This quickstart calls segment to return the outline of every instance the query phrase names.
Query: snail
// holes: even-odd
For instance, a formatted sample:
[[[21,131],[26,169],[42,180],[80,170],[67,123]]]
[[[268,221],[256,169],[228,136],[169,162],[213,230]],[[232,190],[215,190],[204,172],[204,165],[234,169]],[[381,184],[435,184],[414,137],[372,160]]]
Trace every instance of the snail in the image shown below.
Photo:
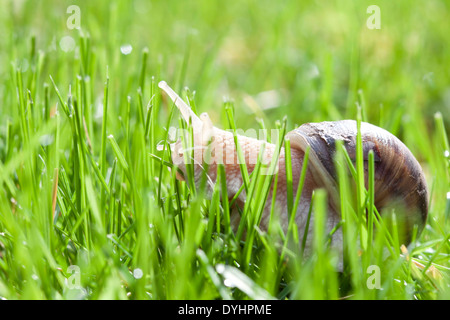
[[[409,243],[415,225],[420,233],[426,221],[428,212],[428,194],[425,176],[419,163],[408,148],[396,136],[381,128],[365,122],[361,122],[361,134],[366,175],[369,150],[373,150],[375,167],[374,177],[375,187],[375,205],[379,212],[391,206],[402,205],[405,213],[402,221],[405,231],[404,242]],[[340,221],[339,203],[335,201],[338,190],[337,175],[333,159],[336,149],[336,141],[341,139],[352,161],[356,156],[357,124],[355,120],[341,120],[316,123],[307,123],[286,134],[291,146],[291,159],[294,193],[295,194],[301,172],[306,149],[309,148],[309,159],[303,188],[295,217],[299,236],[312,230],[313,220],[309,228],[305,231],[313,191],[319,188],[326,189],[329,195],[329,201],[326,228],[329,233]],[[205,150],[209,150],[207,174],[209,183],[214,186],[217,173],[217,164],[223,164],[226,172],[226,181],[228,196],[232,197],[238,193],[243,183],[233,133],[213,126],[210,119],[206,113],[197,116],[191,109],[165,82],[161,81],[158,86],[169,96],[180,111],[185,121],[192,124],[194,141],[193,157],[195,182],[198,183],[204,169],[202,165],[205,161]],[[277,145],[238,134],[237,138],[249,173],[253,171],[262,147],[263,151],[261,162],[270,163]],[[286,174],[285,169],[286,154],[282,146],[278,156],[278,179],[275,200],[279,213],[281,225],[286,230],[288,223]],[[181,141],[170,144],[173,162],[186,176],[185,153]],[[260,223],[260,229],[266,229],[269,221],[272,195],[268,196]],[[333,232],[331,241],[338,244],[342,243],[342,231]],[[243,207],[246,200],[245,192],[241,192],[237,199],[237,205]],[[235,224],[239,222],[239,215],[235,214],[232,220]]]

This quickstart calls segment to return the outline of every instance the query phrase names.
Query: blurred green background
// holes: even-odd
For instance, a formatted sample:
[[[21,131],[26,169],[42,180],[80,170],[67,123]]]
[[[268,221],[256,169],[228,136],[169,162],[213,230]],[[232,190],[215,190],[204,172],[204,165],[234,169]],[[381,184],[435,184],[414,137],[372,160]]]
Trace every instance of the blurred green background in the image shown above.
[[[186,86],[197,91],[196,101],[201,111],[209,111],[216,121],[220,115],[215,112],[225,96],[234,100],[244,113],[252,112],[245,99],[246,95],[254,96],[263,91],[275,90],[273,97],[277,108],[266,111],[268,117],[275,119],[287,114],[292,123],[322,120],[327,110],[335,109],[339,117],[354,117],[358,90],[363,90],[367,104],[368,120],[392,127],[397,117],[407,116],[413,110],[424,115],[424,125],[430,125],[429,120],[437,110],[449,121],[450,95],[448,59],[450,38],[449,3],[445,1],[327,1],[231,1],[227,2],[199,1],[2,1],[0,21],[1,34],[0,73],[2,88],[1,94],[5,96],[5,79],[9,77],[10,66],[8,62],[28,58],[22,54],[30,50],[30,36],[36,36],[36,48],[47,53],[42,76],[47,82],[50,73],[57,82],[77,73],[71,67],[74,52],[62,52],[59,42],[65,35],[77,39],[79,31],[67,28],[67,21],[71,14],[65,11],[71,5],[79,5],[81,16],[81,31],[90,36],[92,47],[97,56],[96,73],[100,80],[105,77],[105,66],[109,66],[112,75],[120,74],[120,81],[126,80],[130,86],[119,85],[118,80],[111,76],[114,95],[121,98],[123,90],[131,90],[132,82],[139,78],[141,50],[146,46],[149,50],[147,74],[156,76],[179,88]],[[370,15],[366,11],[370,4],[379,5],[381,12],[381,30],[369,30],[365,23]],[[128,44],[132,46],[132,52],[126,56],[121,53],[120,47]],[[248,117],[239,117],[237,121],[250,125]],[[121,99],[114,99],[112,103],[120,103]]]
[[[194,93],[197,112],[207,112],[218,127],[228,126],[223,110],[224,101],[233,101],[237,128],[257,128],[260,117],[268,128],[287,115],[288,131],[305,122],[356,118],[357,106],[362,106],[364,120],[383,127],[399,137],[420,161],[425,171],[430,190],[430,218],[422,240],[433,242],[423,246],[424,260],[440,263],[448,270],[448,217],[450,206],[447,194],[450,185],[448,143],[438,117],[450,128],[450,2],[437,0],[419,1],[270,1],[266,0],[226,1],[199,0],[195,1],[38,1],[0,0],[0,170],[6,163],[7,175],[0,171],[1,182],[9,182],[8,191],[17,192],[17,203],[7,191],[0,197],[1,205],[9,209],[8,214],[1,212],[0,259],[0,292],[6,296],[55,298],[63,291],[64,279],[55,271],[74,263],[83,265],[87,287],[94,292],[90,297],[125,297],[120,282],[130,276],[128,268],[139,267],[157,280],[136,291],[136,297],[185,297],[215,298],[219,296],[215,287],[206,282],[208,272],[193,267],[185,272],[187,255],[196,267],[196,243],[182,256],[171,225],[158,218],[168,219],[165,210],[180,208],[167,200],[168,209],[154,202],[158,181],[145,166],[151,167],[148,154],[156,151],[156,142],[163,140],[169,112],[168,103],[161,103],[161,95],[157,94],[154,103],[159,121],[151,140],[144,140],[137,112],[138,89],[141,84],[144,109],[151,97],[152,85],[163,79],[184,97],[186,87]],[[60,112],[61,128],[54,131],[62,138],[48,148],[22,142],[28,127],[32,134],[54,120],[44,119],[42,110],[47,106],[54,108],[59,101],[51,81],[51,76],[66,102],[70,89],[82,105],[94,158],[100,162],[103,179],[116,164],[117,151],[108,141],[104,163],[100,156],[103,98],[107,73],[109,77],[109,106],[105,132],[116,139],[136,177],[138,188],[120,187],[119,195],[111,192],[111,204],[106,200],[98,172],[94,173],[88,162],[79,175],[74,164],[89,158],[75,147],[85,139],[84,135],[70,126],[77,122]],[[167,255],[162,258],[153,252],[151,260],[148,224],[134,223],[142,217],[132,216],[141,209],[131,200],[140,195],[149,217],[162,225],[162,242],[168,240]],[[89,222],[103,211],[119,216],[114,222],[123,221],[126,235],[119,240],[98,234]],[[234,254],[221,247],[220,236],[214,242],[200,237],[204,248],[214,247],[208,254],[211,263],[225,263]],[[54,167],[61,171],[57,210],[62,216],[54,218],[51,197]],[[381,29],[368,29],[369,5],[380,7]],[[163,194],[169,198],[176,185],[165,167]],[[268,264],[265,276],[260,277],[258,264],[249,277],[261,282],[272,278],[272,265]],[[79,29],[71,28],[75,13],[69,10],[74,4],[79,10]],[[124,185],[132,180],[118,169],[116,185]],[[26,244],[42,238],[49,245],[28,248]],[[18,79],[23,76],[22,103],[18,96]],[[78,180],[85,177],[95,182],[87,188]],[[409,288],[402,288],[402,298],[413,296]],[[35,273],[41,277],[43,283],[34,285]],[[127,97],[131,99],[131,115],[127,114]],[[113,204],[123,200],[123,213]],[[278,283],[274,283],[271,293],[278,294]],[[130,142],[125,129],[132,124]],[[315,270],[303,274],[305,283]],[[26,152],[17,159],[13,153],[22,150]],[[20,265],[29,265],[28,273],[21,271]],[[188,191],[183,189],[183,199],[190,199]],[[70,235],[73,225],[79,227],[75,235]],[[89,255],[101,262],[89,263]],[[19,106],[28,108],[26,116]],[[68,177],[61,183],[64,170]],[[172,123],[178,125],[176,113]],[[446,255],[438,251],[445,247]],[[44,263],[43,255],[51,264]],[[94,204],[100,203],[100,211]]]

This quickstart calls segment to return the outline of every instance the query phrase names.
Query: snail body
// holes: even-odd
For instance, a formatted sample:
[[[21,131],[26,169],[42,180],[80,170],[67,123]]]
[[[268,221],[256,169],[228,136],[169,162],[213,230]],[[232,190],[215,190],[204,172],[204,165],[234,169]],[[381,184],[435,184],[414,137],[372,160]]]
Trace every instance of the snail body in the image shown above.
[[[428,209],[426,180],[421,167],[408,148],[396,137],[382,128],[363,122],[361,126],[361,134],[366,175],[369,150],[373,150],[375,163],[375,205],[379,212],[387,208],[399,205],[404,209],[403,222],[405,226],[405,243],[409,242],[415,225],[421,231],[426,221]],[[334,164],[334,157],[336,150],[336,141],[342,141],[351,159],[355,161],[356,149],[357,123],[353,120],[343,120],[331,122],[306,123],[286,134],[291,143],[291,160],[294,194],[300,177],[306,148],[311,148],[303,189],[295,218],[300,238],[304,233],[312,195],[315,189],[322,188],[327,190],[329,197],[326,231],[330,231],[340,222],[340,206],[337,200],[338,190],[337,174]],[[198,117],[164,81],[158,85],[168,94],[180,111],[187,123],[192,123],[194,134],[194,143],[193,158],[195,179],[197,183],[204,172],[203,162],[208,161],[208,181],[212,186],[216,182],[217,164],[223,164],[226,172],[227,191],[230,198],[236,195],[243,183],[233,133],[214,127],[206,113]],[[269,164],[276,149],[276,145],[257,139],[240,135],[237,139],[250,174],[255,167],[261,148],[263,150],[261,162]],[[282,227],[286,230],[288,225],[287,198],[287,185],[285,169],[285,151],[282,147],[278,156],[278,175],[277,192],[274,198]],[[171,145],[173,163],[186,173],[185,163],[186,159],[180,140]],[[269,195],[260,223],[260,229],[266,229],[269,221],[272,195]],[[333,234],[332,242],[335,247],[341,245],[343,233],[339,230]],[[246,200],[245,192],[241,192],[238,197],[237,205],[243,207]],[[232,222],[238,223],[240,215],[236,214]],[[309,231],[313,228],[311,223]]]

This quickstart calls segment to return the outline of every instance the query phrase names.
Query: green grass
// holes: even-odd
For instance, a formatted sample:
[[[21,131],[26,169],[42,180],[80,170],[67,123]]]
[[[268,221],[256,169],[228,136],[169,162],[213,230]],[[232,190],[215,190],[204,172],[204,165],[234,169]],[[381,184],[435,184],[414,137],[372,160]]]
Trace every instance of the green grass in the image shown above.
[[[450,53],[448,3],[440,1],[379,2],[382,22],[380,31],[366,28],[368,2],[241,1],[214,4],[210,1],[181,2],[113,1],[5,1],[0,2],[0,183],[0,297],[7,299],[380,299],[450,299],[450,268],[450,162],[448,136],[450,117],[448,57]],[[246,194],[255,194],[243,209],[243,218],[237,232],[230,227],[230,209],[234,200],[225,195],[225,173],[219,165],[219,179],[209,196],[203,186],[195,189],[178,180],[168,151],[156,148],[167,140],[169,127],[185,126],[178,112],[156,86],[161,79],[167,81],[198,113],[207,112],[216,126],[229,129],[276,128],[287,132],[304,122],[357,118],[381,126],[402,139],[424,167],[430,193],[430,208],[427,226],[403,252],[394,219],[379,219],[373,204],[373,186],[363,187],[361,158],[353,165],[342,151],[336,157],[344,242],[345,266],[343,273],[335,270],[337,252],[328,245],[329,234],[323,231],[328,195],[321,189],[314,194],[313,207],[313,254],[305,257],[293,218],[285,234],[273,209],[268,231],[257,228],[271,182],[279,180],[277,175],[247,175],[243,165]],[[67,8],[74,3],[80,7],[81,29],[69,29]],[[76,49],[64,52],[59,41],[67,35],[75,40]],[[381,289],[371,289],[373,271],[370,266],[379,266]],[[298,196],[289,185],[287,194],[290,211],[295,211]],[[277,108],[265,108],[271,103],[257,94],[271,90]],[[286,143],[283,134],[275,144]],[[186,179],[192,182],[192,171]],[[351,190],[357,190],[356,201]]]

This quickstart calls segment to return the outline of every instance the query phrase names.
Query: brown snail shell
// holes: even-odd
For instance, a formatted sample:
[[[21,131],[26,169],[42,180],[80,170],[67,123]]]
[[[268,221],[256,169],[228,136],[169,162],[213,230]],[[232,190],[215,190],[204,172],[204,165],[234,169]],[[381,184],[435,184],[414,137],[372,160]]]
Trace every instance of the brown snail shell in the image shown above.
[[[405,210],[404,220],[407,238],[411,236],[413,226],[417,225],[420,232],[425,224],[428,212],[428,195],[425,177],[420,165],[409,149],[396,137],[384,129],[368,123],[362,122],[361,127],[365,173],[366,179],[368,168],[368,152],[373,149],[375,164],[375,205],[379,212],[393,204],[401,204]],[[309,123],[304,124],[287,134],[293,148],[305,151],[307,146],[311,147],[309,165],[316,186],[326,188],[329,195],[337,195],[337,176],[333,160],[336,150],[336,140],[342,141],[351,159],[355,162],[356,156],[357,123],[353,120],[343,120],[331,122]],[[339,205],[332,197],[330,205],[337,213]]]

